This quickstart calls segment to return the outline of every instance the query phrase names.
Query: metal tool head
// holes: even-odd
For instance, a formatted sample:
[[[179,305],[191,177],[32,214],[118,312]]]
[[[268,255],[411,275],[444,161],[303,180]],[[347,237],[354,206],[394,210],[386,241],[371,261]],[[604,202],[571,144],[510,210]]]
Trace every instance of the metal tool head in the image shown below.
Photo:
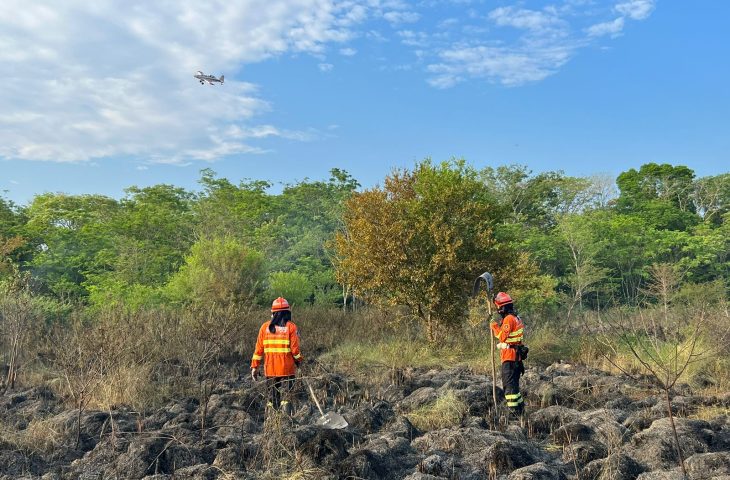
[[[321,426],[328,429],[342,429],[348,427],[348,422],[339,414],[335,412],[328,412],[315,421],[316,425]]]
[[[493,289],[493,278],[491,272],[485,272],[477,277],[474,283],[472,294],[472,296],[476,296],[479,293],[482,281],[486,284],[487,290],[490,293]]]

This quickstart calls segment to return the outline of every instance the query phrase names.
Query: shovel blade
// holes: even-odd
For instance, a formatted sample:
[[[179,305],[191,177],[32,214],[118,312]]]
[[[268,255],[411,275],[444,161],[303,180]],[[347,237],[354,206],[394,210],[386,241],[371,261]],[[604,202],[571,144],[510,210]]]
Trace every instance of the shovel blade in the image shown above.
[[[342,429],[347,427],[348,425],[347,421],[340,414],[333,412],[327,412],[321,417],[316,421],[316,424],[325,428],[330,429]]]

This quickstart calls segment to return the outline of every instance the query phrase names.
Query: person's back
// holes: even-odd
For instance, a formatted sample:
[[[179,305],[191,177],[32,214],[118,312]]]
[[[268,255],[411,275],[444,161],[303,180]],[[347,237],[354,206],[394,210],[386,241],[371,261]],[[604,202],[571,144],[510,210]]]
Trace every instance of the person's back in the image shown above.
[[[280,407],[288,412],[289,406],[288,395],[293,385],[297,367],[303,358],[300,349],[298,328],[291,320],[291,312],[288,302],[280,296],[272,303],[272,319],[262,324],[259,330],[256,345],[251,364],[251,375],[255,382],[257,370],[262,360],[264,364],[264,374],[266,378],[269,391],[269,399],[267,406],[277,409]]]

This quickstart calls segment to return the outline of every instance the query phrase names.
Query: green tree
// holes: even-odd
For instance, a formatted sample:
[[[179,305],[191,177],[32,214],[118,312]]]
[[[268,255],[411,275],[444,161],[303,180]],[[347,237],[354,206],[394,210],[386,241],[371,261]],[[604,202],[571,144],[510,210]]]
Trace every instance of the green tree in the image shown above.
[[[197,237],[230,237],[239,238],[251,246],[261,249],[262,245],[257,243],[257,232],[275,220],[275,197],[267,194],[267,190],[271,187],[270,182],[261,180],[245,181],[236,186],[226,179],[217,178],[215,172],[209,169],[204,169],[201,173],[200,183],[203,187],[203,191],[194,208],[195,216],[195,232]]]
[[[308,276],[296,271],[290,271],[288,272],[274,272],[270,274],[269,279],[268,296],[270,300],[280,296],[284,297],[293,305],[302,305],[309,303],[314,294],[315,286]]]
[[[694,184],[693,199],[694,205],[697,212],[701,216],[704,221],[718,224],[722,222],[723,215],[730,212],[730,173],[720,174],[722,175],[704,177],[696,180]]]
[[[618,175],[617,182],[620,192],[617,203],[617,208],[620,213],[632,214],[639,214],[650,224],[659,229],[682,230],[698,222],[698,218],[692,198],[694,188],[693,184],[694,172],[685,166],[675,166],[664,164],[649,163],[642,166],[639,170],[631,169]]]
[[[98,195],[71,195],[46,193],[35,197],[26,211],[28,220],[22,229],[22,236],[26,238],[36,253],[27,265],[36,277],[60,298],[82,298],[88,293],[84,285],[87,279],[111,268],[108,252],[113,244],[113,232],[110,225],[119,209],[119,204],[114,199]]]
[[[175,186],[162,184],[144,188],[132,187],[125,190],[126,196],[121,201],[121,208],[112,225],[115,241],[113,247],[106,252],[109,256],[108,261],[113,264],[113,278],[131,284],[162,286],[168,279],[182,264],[185,256],[193,242],[193,216],[192,209],[194,198],[193,194]]]
[[[229,238],[201,239],[193,245],[189,255],[185,257],[185,263],[171,279],[166,288],[167,296],[177,302],[207,305],[216,304],[223,306],[234,305],[244,306],[249,305],[254,301],[257,294],[261,291],[264,277],[264,259],[262,254],[242,244],[239,239]]]
[[[598,256],[606,246],[602,238],[597,237],[591,214],[567,214],[560,218],[557,230],[562,241],[567,251],[570,267],[569,272],[565,277],[566,282],[572,291],[572,295],[567,315],[568,319],[576,305],[583,307],[584,296],[596,290],[602,281],[606,278],[608,269],[598,265]]]

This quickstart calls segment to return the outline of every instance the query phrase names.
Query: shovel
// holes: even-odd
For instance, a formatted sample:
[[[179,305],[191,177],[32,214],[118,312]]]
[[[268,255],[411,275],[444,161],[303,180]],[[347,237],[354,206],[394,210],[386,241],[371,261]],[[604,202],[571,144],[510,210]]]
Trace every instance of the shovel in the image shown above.
[[[311,396],[315,403],[320,413],[321,417],[316,421],[316,425],[329,429],[342,429],[347,427],[348,425],[347,421],[339,414],[335,412],[330,412],[324,413],[309,382],[305,380],[307,386]]]

